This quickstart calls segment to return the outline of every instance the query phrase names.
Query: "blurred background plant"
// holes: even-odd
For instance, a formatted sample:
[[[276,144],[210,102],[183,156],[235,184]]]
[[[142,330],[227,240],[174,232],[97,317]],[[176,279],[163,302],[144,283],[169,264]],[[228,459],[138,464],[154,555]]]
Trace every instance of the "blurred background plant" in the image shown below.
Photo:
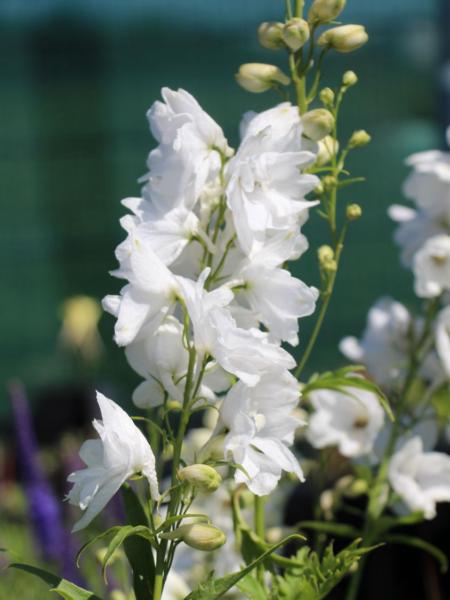
[[[246,61],[273,62],[275,54],[259,46],[255,29],[261,21],[279,18],[281,0],[229,0],[225,3],[191,0],[170,3],[163,0],[33,0],[2,0],[0,7],[0,60],[2,123],[0,165],[4,217],[0,225],[3,289],[0,301],[5,342],[1,349],[0,376],[4,391],[0,401],[0,511],[0,544],[30,563],[56,560],[47,552],[37,529],[32,528],[33,515],[32,486],[47,497],[54,526],[59,519],[62,539],[68,530],[67,506],[60,507],[66,474],[78,466],[74,457],[92,416],[93,382],[126,404],[137,381],[112,340],[112,319],[102,319],[97,302],[110,287],[108,271],[115,266],[111,252],[123,236],[117,221],[122,211],[118,200],[130,193],[130,186],[146,170],[142,158],[154,144],[143,126],[145,111],[158,96],[162,85],[190,90],[221,125],[233,146],[238,140],[235,124],[244,109],[265,109],[276,100],[265,95],[252,97],[232,83],[238,65]],[[385,209],[401,197],[400,187],[406,172],[401,163],[412,152],[443,146],[445,125],[449,122],[450,42],[444,31],[450,23],[450,10],[445,0],[357,0],[346,8],[346,21],[365,24],[372,41],[347,61],[361,81],[357,94],[349,96],[342,119],[344,136],[351,133],[352,113],[358,112],[358,124],[373,133],[373,143],[350,159],[351,169],[366,174],[367,184],[350,188],[347,200],[357,202],[363,192],[365,218],[352,230],[350,242],[356,249],[344,260],[332,308],[310,363],[311,370],[320,362],[331,368],[344,362],[337,349],[343,334],[363,329],[367,309],[382,289],[409,305],[412,301],[410,273],[400,269]],[[20,435],[13,444],[14,415],[28,413],[26,397],[20,386],[5,387],[12,375],[25,382],[30,394],[37,440],[27,450],[33,458],[26,466]],[[27,579],[10,571],[0,579],[0,597],[44,599],[48,593],[35,581],[30,597]],[[314,255],[302,259],[302,280],[317,281]],[[79,577],[88,579],[95,590],[96,567],[85,558]],[[336,82],[347,68],[346,57],[339,56]],[[324,225],[313,218],[308,225],[309,236]],[[303,326],[305,340],[313,320]],[[56,458],[64,456],[62,472]],[[327,72],[334,74],[332,56]]]

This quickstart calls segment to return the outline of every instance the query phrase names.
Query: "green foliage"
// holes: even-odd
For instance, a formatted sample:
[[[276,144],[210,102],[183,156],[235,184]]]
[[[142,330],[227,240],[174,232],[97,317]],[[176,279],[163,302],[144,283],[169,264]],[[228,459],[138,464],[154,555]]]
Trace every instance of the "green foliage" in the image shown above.
[[[276,544],[270,547],[267,551],[262,554],[241,571],[227,575],[219,579],[214,579],[210,577],[194,591],[186,597],[186,600],[215,600],[222,597],[226,592],[236,585],[242,580],[261,563],[279,548],[291,541],[302,539],[302,537],[294,534],[285,538]]]
[[[444,425],[447,424],[450,418],[450,383],[447,382],[437,389],[431,398],[431,402],[434,408],[439,419]]]
[[[414,536],[398,534],[390,534],[383,537],[383,539],[388,543],[395,543],[410,546],[424,551],[433,556],[440,564],[441,572],[446,572],[448,568],[448,558],[441,550],[432,544],[418,537]]]
[[[58,593],[63,598],[66,600],[102,600],[93,593],[78,586],[45,570],[29,565],[21,563],[12,563],[9,567],[25,571],[36,576],[46,583],[50,586],[50,591]]]
[[[348,388],[358,388],[372,393],[376,395],[385,411],[393,422],[395,418],[387,398],[380,388],[374,382],[362,377],[351,375],[364,369],[358,365],[352,365],[333,372],[326,372],[319,375],[314,375],[303,388],[302,392],[305,397],[310,391],[321,389],[329,389],[338,391],[344,393],[349,393]]]
[[[281,600],[320,600],[329,594],[349,571],[353,564],[359,560],[363,555],[371,551],[374,547],[360,548],[360,540],[356,540],[336,555],[331,544],[327,547],[322,559],[308,547],[302,547],[298,552],[295,558],[298,565],[287,570],[283,576],[276,577],[275,582],[274,599]]]

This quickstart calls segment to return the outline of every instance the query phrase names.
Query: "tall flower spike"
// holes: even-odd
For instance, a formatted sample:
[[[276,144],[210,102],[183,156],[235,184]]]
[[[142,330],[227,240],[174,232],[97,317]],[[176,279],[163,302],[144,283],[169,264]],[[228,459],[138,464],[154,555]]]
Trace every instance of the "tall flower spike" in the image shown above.
[[[74,484],[67,497],[69,503],[79,506],[85,513],[75,525],[72,531],[77,531],[87,526],[117,492],[125,481],[137,474],[143,475],[148,481],[152,498],[156,500],[159,496],[154,454],[147,440],[128,415],[115,403],[97,391],[97,398],[103,421],[94,420],[93,425],[101,439],[85,441],[80,450],[80,456],[87,468],[69,474],[68,481]]]

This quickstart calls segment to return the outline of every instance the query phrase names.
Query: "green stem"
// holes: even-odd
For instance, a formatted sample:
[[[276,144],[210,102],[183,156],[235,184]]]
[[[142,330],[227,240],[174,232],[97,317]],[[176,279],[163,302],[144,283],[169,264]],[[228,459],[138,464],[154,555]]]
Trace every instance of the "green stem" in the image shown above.
[[[343,250],[348,223],[346,222],[343,227],[338,241],[335,247],[335,254],[336,268],[334,272],[330,274],[327,287],[322,294],[322,304],[314,328],[304,352],[294,373],[297,379],[299,378],[313,349],[317,339],[327,312],[331,297],[333,293],[339,265],[340,258]]]
[[[265,539],[265,497],[254,495],[254,525],[255,531],[259,538],[263,540]],[[264,585],[264,574],[265,570],[263,564],[260,564],[257,568],[257,576],[258,580],[263,587]]]
[[[295,5],[295,17],[301,18],[303,14],[304,2],[304,0],[296,0]]]

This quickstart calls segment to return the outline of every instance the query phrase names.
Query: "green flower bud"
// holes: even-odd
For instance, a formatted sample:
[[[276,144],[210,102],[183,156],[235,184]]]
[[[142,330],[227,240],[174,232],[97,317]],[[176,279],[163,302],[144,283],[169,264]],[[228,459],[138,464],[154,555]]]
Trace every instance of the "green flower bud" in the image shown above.
[[[336,155],[339,149],[339,145],[338,141],[331,136],[327,136],[318,142],[318,153],[316,158],[315,165],[320,167],[330,162],[332,158]]]
[[[324,187],[321,182],[319,182],[314,189],[314,194],[319,195],[323,194],[324,191]]]
[[[308,22],[315,24],[320,24],[327,23],[334,20],[341,13],[345,6],[347,0],[314,0],[308,14]]]
[[[183,525],[172,531],[161,534],[161,538],[168,539],[180,539],[192,548],[203,551],[212,551],[222,546],[226,541],[226,535],[219,529],[211,525],[202,523],[194,523]]]
[[[354,132],[350,138],[349,143],[349,148],[353,148],[360,147],[367,145],[371,140],[371,136],[364,130],[359,130]]]
[[[295,52],[301,48],[308,40],[310,36],[310,31],[308,23],[304,19],[298,18],[291,18],[284,26],[282,32],[282,37],[287,47],[291,50]]]
[[[342,80],[342,84],[346,87],[350,87],[354,85],[358,82],[358,78],[357,76],[353,71],[349,70],[344,73]]]
[[[310,111],[309,111],[302,116],[303,132],[307,137],[315,141],[319,141],[329,134],[333,130],[334,124],[334,117],[327,109],[315,109]]]
[[[332,189],[332,188],[336,187],[337,183],[337,178],[332,175],[327,175],[322,178],[322,183],[325,189],[328,190]]]
[[[177,474],[179,480],[187,483],[204,492],[211,493],[218,489],[222,481],[220,474],[211,466],[202,464],[194,464],[180,469]]]
[[[327,87],[321,90],[319,96],[321,101],[325,106],[329,106],[333,105],[335,97],[335,93],[334,92],[331,88]]]
[[[168,410],[171,411],[178,412],[182,410],[182,404],[178,400],[170,399],[169,398],[166,405]]]
[[[274,84],[288,85],[290,82],[290,78],[286,75],[277,67],[273,65],[260,63],[247,63],[240,66],[239,70],[235,77],[238,84],[249,92],[256,93],[260,93],[268,90],[274,86]]]
[[[284,24],[280,22],[262,22],[258,29],[258,39],[261,45],[266,48],[275,50],[280,49],[286,47],[282,38],[282,31]]]
[[[362,215],[362,210],[361,206],[355,203],[351,204],[346,207],[346,215],[347,219],[352,221],[355,220],[359,219]]]
[[[337,265],[334,256],[334,251],[330,246],[326,245],[322,245],[317,251],[319,264],[321,268],[325,271],[331,272],[336,271]]]
[[[364,45],[368,40],[368,35],[363,26],[350,24],[336,27],[326,31],[319,37],[318,42],[319,45],[331,48],[339,52],[346,53],[354,51]]]

